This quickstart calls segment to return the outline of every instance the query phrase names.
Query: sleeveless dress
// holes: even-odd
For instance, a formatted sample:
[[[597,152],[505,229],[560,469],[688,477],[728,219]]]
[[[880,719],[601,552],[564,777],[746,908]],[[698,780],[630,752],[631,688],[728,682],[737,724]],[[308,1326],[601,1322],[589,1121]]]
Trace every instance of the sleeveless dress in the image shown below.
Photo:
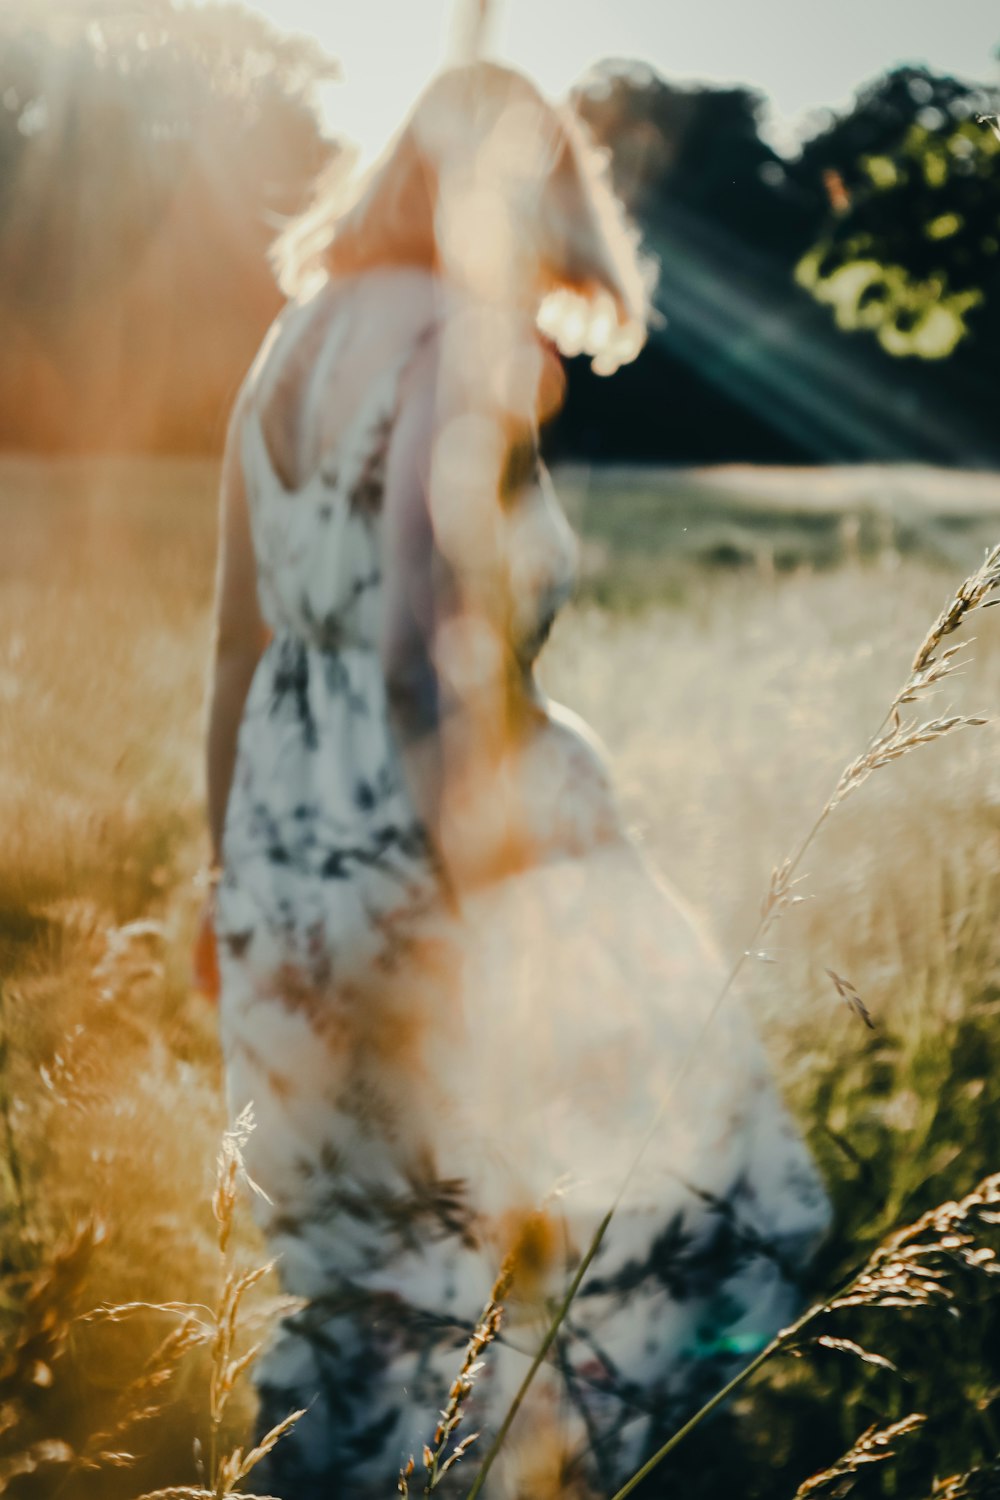
[[[373,383],[354,421],[304,485],[290,492],[274,470],[260,422],[260,368],[309,324],[309,304],[292,305],[272,349],[247,378],[240,436],[262,610],[273,632],[245,704],[224,835],[224,871],[218,894],[222,1037],[230,1113],[255,1107],[247,1169],[266,1194],[254,1208],[286,1290],[302,1302],[282,1323],[257,1369],[261,1432],[300,1406],[308,1413],[254,1474],[255,1486],[286,1500],[386,1500],[411,1455],[417,1460],[410,1493],[422,1493],[421,1458],[502,1266],[512,1273],[501,1332],[483,1356],[457,1437],[481,1434],[438,1487],[443,1495],[464,1494],[595,1228],[619,1193],[619,1210],[484,1488],[491,1500],[610,1494],[652,1448],[795,1314],[798,1272],[827,1222],[827,1203],[811,1161],[774,1088],[757,1037],[735,999],[712,1018],[720,965],[681,902],[650,873],[623,830],[601,751],[584,725],[539,693],[533,728],[506,771],[528,810],[538,855],[530,867],[454,903],[445,902],[433,852],[408,794],[390,720],[378,646],[382,608],[380,538],[383,473],[409,349]],[[528,673],[574,577],[574,541],[541,461],[504,516],[501,540],[511,603],[512,647]],[[320,358],[335,361],[346,320],[335,309]]]

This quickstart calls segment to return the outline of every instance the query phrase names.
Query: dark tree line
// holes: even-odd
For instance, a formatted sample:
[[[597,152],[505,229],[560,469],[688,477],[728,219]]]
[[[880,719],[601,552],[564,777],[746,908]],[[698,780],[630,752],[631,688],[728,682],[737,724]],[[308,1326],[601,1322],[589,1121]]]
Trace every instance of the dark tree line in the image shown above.
[[[899,68],[861,89],[853,107],[815,133],[793,160],[780,157],[761,135],[764,96],[748,88],[678,87],[637,62],[609,61],[590,74],[575,94],[576,107],[611,152],[615,182],[662,262],[661,301],[669,323],[636,364],[608,385],[576,361],[555,449],[596,458],[672,460],[921,457],[958,462],[998,462],[996,351],[1000,323],[1000,139],[982,118],[998,110],[996,93],[918,68]],[[201,451],[217,448],[234,389],[279,301],[265,257],[277,226],[304,202],[318,170],[339,150],[319,132],[314,91],[337,67],[309,40],[282,35],[234,3],[179,8],[170,0],[106,0],[81,11],[55,0],[8,0],[0,25],[0,444],[49,450],[101,448]]]
[[[962,299],[961,313],[988,305],[1000,262],[1000,135],[991,125],[991,112],[1000,109],[1000,92],[913,67],[898,68],[861,89],[851,110],[808,139],[795,160],[783,161],[760,137],[760,122],[766,99],[751,89],[677,88],[647,68],[626,62],[603,64],[577,92],[578,107],[600,139],[613,149],[615,184],[639,219],[654,228],[661,214],[679,207],[738,241],[799,270],[799,279],[842,312],[842,326],[894,332],[885,342],[893,354],[933,358],[949,355],[969,330],[956,325],[951,342],[913,337],[926,310],[954,298]],[[863,264],[870,273],[857,320],[849,316],[850,293],[835,296],[838,273]],[[893,297],[897,280],[909,295]]]
[[[973,464],[1000,462],[996,419],[1000,382],[995,353],[1000,325],[1000,140],[986,118],[1000,106],[999,92],[911,66],[893,70],[860,90],[851,109],[829,120],[792,159],[780,158],[760,135],[765,97],[750,89],[675,86],[644,66],[617,60],[603,64],[579,87],[576,106],[611,152],[615,181],[662,261],[660,302],[670,322],[635,367],[602,391],[582,367],[571,374],[572,401],[586,420],[565,422],[559,436],[571,451],[582,440],[595,456],[625,458],[634,452],[683,460],[915,458]]]
[[[842,327],[870,331],[890,353],[943,359],[965,341],[964,359],[975,344],[995,346],[997,297],[1000,289],[1000,143],[988,117],[998,104],[995,95],[920,70],[901,70],[862,92],[852,115],[809,142],[801,155],[800,173],[831,184],[833,201],[813,252],[800,264],[800,279],[833,308]]]

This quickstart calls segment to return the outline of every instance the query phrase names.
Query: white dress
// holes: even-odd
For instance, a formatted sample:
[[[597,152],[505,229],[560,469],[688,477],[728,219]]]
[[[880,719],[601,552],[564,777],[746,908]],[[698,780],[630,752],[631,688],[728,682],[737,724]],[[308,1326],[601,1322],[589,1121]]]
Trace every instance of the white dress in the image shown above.
[[[255,1210],[287,1289],[305,1304],[282,1324],[258,1368],[262,1430],[301,1405],[309,1411],[254,1481],[287,1500],[387,1497],[411,1454],[419,1462],[505,1256],[517,1247],[501,1337],[486,1353],[460,1433],[481,1432],[440,1493],[464,1493],[543,1333],[548,1314],[645,1143],[608,1234],[485,1488],[492,1500],[610,1493],[651,1448],[795,1313],[798,1271],[827,1222],[827,1202],[806,1149],[779,1099],[749,1021],[732,996],[702,1035],[719,988],[718,963],[677,898],[652,876],[622,830],[602,755],[584,725],[540,696],[536,728],[511,771],[529,811],[539,854],[532,867],[465,898],[458,913],[444,902],[432,852],[406,787],[388,713],[378,646],[382,609],[380,537],[383,471],[407,352],[374,383],[349,429],[301,489],[286,490],[267,452],[258,403],[262,365],[283,358],[310,322],[310,303],[289,307],[277,338],[246,384],[241,442],[262,609],[274,633],[248,693],[227,817],[217,919],[222,979],[221,1020],[230,1111],[255,1106],[248,1170],[269,1196]],[[514,650],[529,669],[574,578],[574,540],[541,463],[503,519]],[[334,312],[321,358],[336,360],[343,320]]]

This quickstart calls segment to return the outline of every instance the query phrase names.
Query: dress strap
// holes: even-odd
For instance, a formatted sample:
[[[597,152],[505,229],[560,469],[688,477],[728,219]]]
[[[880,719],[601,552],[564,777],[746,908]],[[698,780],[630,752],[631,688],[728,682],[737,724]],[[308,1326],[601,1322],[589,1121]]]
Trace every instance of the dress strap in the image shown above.
[[[352,310],[349,300],[347,304],[337,309],[331,324],[324,332],[321,346],[305,388],[301,421],[301,432],[308,433],[314,431],[319,421],[322,396],[325,386],[325,380],[344,344],[352,321]]]
[[[416,337],[373,383],[354,420],[348,427],[368,434],[373,449],[359,453],[357,460],[359,470],[383,456],[399,413],[400,393],[403,378],[418,354],[439,326],[439,319],[434,317],[424,326]],[[334,482],[340,471],[343,440],[343,435],[320,462],[320,471],[327,482]]]

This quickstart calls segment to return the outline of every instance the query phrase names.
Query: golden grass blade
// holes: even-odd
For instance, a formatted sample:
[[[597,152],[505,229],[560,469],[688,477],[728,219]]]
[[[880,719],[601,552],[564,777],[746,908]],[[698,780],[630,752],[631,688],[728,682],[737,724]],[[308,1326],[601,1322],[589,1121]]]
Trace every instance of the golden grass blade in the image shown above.
[[[258,1444],[242,1460],[236,1478],[238,1482],[246,1477],[253,1469],[299,1421],[306,1414],[306,1407],[292,1412],[266,1434]]]
[[[1000,1491],[1000,1459],[988,1465],[960,1474],[953,1475],[936,1483],[932,1495],[928,1500],[992,1500]]]
[[[926,1415],[914,1413],[884,1428],[874,1425],[867,1429],[843,1456],[827,1469],[810,1477],[796,1490],[796,1500],[807,1500],[824,1495],[835,1497],[845,1493],[844,1482],[864,1468],[887,1461],[895,1456],[895,1444],[898,1439],[919,1430],[926,1423]]]
[[[842,774],[828,806],[830,812],[866,781],[873,772],[897,760],[922,745],[934,743],[958,729],[985,726],[989,722],[984,716],[950,715],[919,723],[915,721],[904,723],[895,718],[886,733],[873,740],[864,754],[848,765]]]
[[[206,1337],[211,1333],[211,1326],[195,1316],[200,1313],[212,1319],[211,1310],[206,1305],[172,1301],[157,1303],[137,1301],[123,1304],[102,1305],[78,1316],[77,1321],[85,1323],[116,1322],[127,1320],[140,1312],[180,1314],[196,1323]]]
[[[851,982],[828,967],[825,971],[831,980],[838,994],[848,1006],[864,1023],[871,1031],[876,1029],[875,1023],[866,1005],[854,986]]]
[[[848,1353],[865,1363],[897,1373],[897,1367],[892,1361],[881,1355],[866,1349],[849,1339],[837,1338],[827,1335],[822,1335],[814,1341],[816,1345],[840,1352]]]
[[[218,1491],[195,1487],[177,1486],[144,1493],[136,1500],[279,1500],[279,1497],[253,1494],[241,1491],[237,1495],[234,1491],[224,1492],[221,1496]]]
[[[468,1500],[474,1500],[479,1495],[491,1467],[517,1415],[538,1370],[544,1361],[558,1334],[566,1315],[587,1272],[602,1243],[614,1213],[614,1205],[602,1220],[583,1257],[560,1306],[548,1327],[539,1347],[484,1458],[482,1466],[468,1494]]]
[[[216,1500],[215,1492],[203,1488],[184,1486],[176,1486],[145,1493],[136,1500]]]
[[[462,1365],[449,1390],[449,1399],[441,1414],[433,1436],[433,1446],[425,1443],[422,1456],[425,1473],[424,1496],[432,1493],[446,1473],[462,1458],[479,1434],[470,1434],[457,1444],[448,1456],[447,1447],[463,1418],[466,1404],[473,1389],[476,1377],[485,1364],[480,1357],[499,1334],[503,1315],[503,1304],[513,1280],[515,1256],[513,1251],[505,1260],[487,1303],[467,1344]],[[397,1489],[401,1495],[409,1495],[409,1484],[415,1465],[412,1457],[398,1476]]]
[[[959,629],[969,613],[987,603],[991,593],[1000,588],[1000,544],[988,551],[980,568],[964,582],[945,606],[925,637],[914,657],[911,669],[910,684],[936,660],[937,650],[944,638]]]
[[[215,1332],[212,1344],[212,1363],[210,1383],[210,1408],[214,1427],[218,1428],[237,1379],[255,1358],[260,1346],[256,1345],[245,1355],[233,1360],[231,1356],[236,1337],[239,1308],[246,1293],[259,1283],[273,1268],[273,1261],[241,1273],[230,1272],[225,1277],[215,1318]]]
[[[234,1489],[239,1477],[240,1468],[243,1458],[243,1449],[238,1447],[221,1461],[217,1470],[215,1490],[217,1495],[227,1495]]]
[[[82,1469],[99,1469],[103,1467],[122,1467],[134,1462],[134,1456],[120,1451],[115,1446],[138,1427],[160,1415],[164,1408],[164,1401],[157,1398],[157,1393],[172,1380],[181,1362],[189,1351],[205,1341],[203,1329],[195,1320],[189,1318],[172,1330],[150,1356],[139,1375],[123,1391],[117,1401],[119,1416],[111,1426],[90,1436],[75,1465]]]
[[[225,1384],[228,1389],[232,1389],[240,1378],[250,1367],[259,1355],[262,1345],[259,1341],[251,1347],[246,1353],[229,1363],[224,1378]]]

